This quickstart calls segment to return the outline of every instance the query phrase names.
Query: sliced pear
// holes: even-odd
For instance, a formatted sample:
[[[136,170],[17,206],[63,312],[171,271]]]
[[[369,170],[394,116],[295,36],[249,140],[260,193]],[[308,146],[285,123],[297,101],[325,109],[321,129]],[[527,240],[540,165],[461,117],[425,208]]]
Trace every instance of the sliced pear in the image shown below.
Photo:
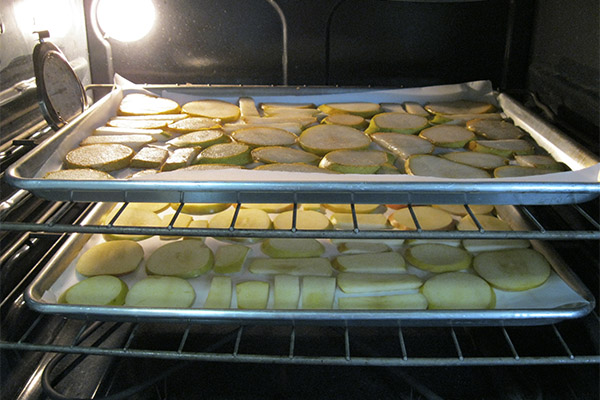
[[[237,165],[221,163],[217,163],[213,164],[201,164],[191,165],[180,169],[180,171],[209,171],[225,169],[241,169],[244,167],[241,165]]]
[[[478,152],[496,154],[505,157],[511,157],[515,155],[524,155],[533,154],[535,150],[533,145],[526,141],[521,139],[507,139],[503,140],[474,140],[468,143],[468,147],[470,150]]]
[[[455,239],[407,239],[406,244],[410,246],[414,246],[428,244],[438,244],[455,247],[461,247],[461,240]]]
[[[245,144],[253,148],[267,146],[291,146],[295,144],[297,139],[296,135],[288,131],[283,129],[264,126],[265,127],[243,128],[235,131],[230,135],[236,142]]]
[[[140,226],[163,227],[163,220],[155,213],[144,209],[139,209],[126,207],[114,223],[114,226]],[[148,238],[152,235],[134,234],[129,234],[107,233],[102,236],[107,240],[143,240]],[[115,215],[117,211],[117,207],[109,213],[105,219],[105,223],[109,223]]]
[[[216,276],[212,278],[207,297],[204,304],[204,308],[219,309],[226,309],[231,307],[232,293],[232,281],[230,277],[222,276]]]
[[[466,124],[466,128],[487,139],[497,140],[500,139],[519,139],[526,135],[526,133],[512,123],[507,121],[501,120],[479,119],[475,119],[467,122]]]
[[[200,130],[189,133],[183,134],[168,141],[167,144],[178,147],[200,147],[204,148],[221,143],[228,143],[230,140],[229,136],[221,129],[203,129],[205,130]]]
[[[188,224],[188,228],[197,228],[204,229],[208,228],[208,221],[199,219],[197,220],[193,220]],[[184,236],[183,239],[185,240],[190,239],[202,240],[204,243],[205,237],[201,236]]]
[[[180,240],[168,243],[161,246],[151,253],[146,263],[146,272],[151,275],[174,276],[185,279],[193,278],[201,275],[211,270],[214,264],[214,257],[211,249],[205,246],[203,242],[198,240]]]
[[[377,172],[383,164],[387,163],[387,156],[385,152],[374,150],[335,150],[326,154],[319,163],[319,167],[343,173],[368,174],[372,174]]]
[[[332,225],[329,219],[321,212],[309,210],[297,210],[296,215],[295,228],[301,230],[323,230],[332,229]],[[293,215],[293,209],[279,214],[273,220],[274,229],[282,229],[287,230],[292,229]]]
[[[219,164],[244,165],[252,162],[252,157],[250,154],[250,146],[240,143],[224,143],[213,145],[201,151],[200,153],[194,161],[195,164]]]
[[[151,147],[144,147],[131,159],[130,164],[130,168],[152,168],[159,169],[166,160],[169,154],[167,150],[161,148]]]
[[[386,215],[379,213],[374,213],[372,214],[356,214],[356,218],[358,229],[365,230],[382,230],[390,228]],[[354,221],[352,213],[335,213],[330,217],[334,228],[338,230],[350,230],[354,229]]]
[[[249,97],[240,97],[238,101],[239,109],[240,107],[240,112],[242,117],[249,116],[260,116],[256,103],[253,98]]]
[[[134,150],[138,150],[143,147],[157,141],[153,136],[143,134],[137,135],[94,135],[86,137],[79,145],[84,147],[89,145],[108,144],[117,144],[129,147]]]
[[[562,171],[565,169],[563,164],[559,163],[549,156],[545,155],[515,155],[514,158],[518,165],[525,167],[531,167],[543,169],[549,169],[555,171]]]
[[[227,102],[219,100],[199,100],[185,103],[181,108],[183,112],[192,115],[190,116],[218,119],[223,122],[231,122],[239,119],[240,115],[240,110],[237,105]]]
[[[276,163],[261,165],[254,168],[254,169],[264,171],[292,172],[309,173],[317,173],[338,174],[339,172],[321,168],[317,166],[301,162],[296,162],[292,163]]]
[[[274,309],[297,309],[300,296],[300,280],[298,276],[286,275],[274,275]]]
[[[312,275],[315,276],[331,276],[333,271],[329,259],[321,257],[312,257],[308,258],[255,258],[251,260],[248,269],[251,273],[268,275],[283,274],[298,276]]]
[[[288,102],[265,102],[261,104],[261,108],[263,109],[276,108],[314,108],[317,106],[313,103],[307,102],[298,102],[294,103]]]
[[[134,173],[126,177],[128,178],[125,179],[130,179],[139,178],[143,179],[143,177],[150,176],[154,175],[160,172],[160,171],[153,169],[145,169]]]
[[[129,165],[131,159],[135,154],[132,148],[121,144],[105,144],[95,144],[78,147],[68,152],[65,157],[65,163],[67,168],[72,169],[86,168],[93,169],[105,172],[109,172],[125,168]]]
[[[320,111],[316,109],[306,108],[282,107],[274,107],[272,108],[263,108],[263,112],[265,117],[302,117],[300,118],[309,117],[314,117],[318,115]]]
[[[270,286],[268,282],[258,281],[244,281],[246,282],[237,283],[236,287],[237,307],[241,309],[264,309],[267,307],[269,295],[269,288]]]
[[[148,121],[165,121],[168,123],[184,119],[189,118],[188,114],[179,113],[175,114],[153,114],[131,115],[126,116],[124,115],[118,115],[110,120],[116,120],[133,121],[137,120]]]
[[[322,156],[334,150],[362,150],[369,147],[371,140],[366,134],[359,130],[347,126],[337,125],[330,125],[322,124],[308,128],[302,132],[298,139],[299,145],[305,150],[318,155]]]
[[[392,251],[387,252],[340,255],[333,259],[332,266],[341,272],[377,273],[397,273],[406,271],[406,267],[404,259],[398,252]]]
[[[303,129],[303,126],[301,122],[288,121],[280,122],[275,122],[271,121],[270,123],[236,123],[224,124],[222,128],[226,133],[230,134],[235,131],[239,129],[246,128],[258,128],[266,126],[285,130],[299,136]],[[267,118],[255,117],[253,118],[258,118],[270,120]]]
[[[422,294],[428,299],[429,309],[490,309],[495,307],[495,293],[487,282],[483,279],[476,275],[464,272],[447,272],[431,277],[426,281],[421,289]]]
[[[358,240],[356,241],[348,241],[337,244],[337,250],[342,254],[350,254],[373,253],[379,253],[384,252],[391,251],[390,247],[386,244],[381,242],[371,242]]]
[[[475,139],[474,133],[462,127],[453,125],[438,125],[422,130],[419,134],[420,137],[428,140],[438,147],[453,148],[461,148],[471,140]]]
[[[416,267],[423,270],[436,273],[464,270],[470,267],[472,258],[470,253],[458,247],[450,246],[442,244],[432,244],[423,244],[410,247],[407,249],[405,254],[406,260]]]
[[[317,108],[324,113],[329,115],[336,114],[352,114],[361,116],[365,118],[369,118],[376,114],[380,113],[381,109],[380,105],[375,103],[363,102],[347,102],[345,103],[333,103],[323,104]]]
[[[127,294],[125,301],[125,305],[135,307],[187,308],[191,307],[195,300],[196,296],[194,289],[190,283],[186,280],[181,278],[169,276],[150,276],[137,282],[132,286]]]
[[[120,279],[111,275],[97,275],[83,280],[70,287],[63,293],[59,299],[59,303],[86,305],[113,306],[123,305],[128,291],[128,286]]]
[[[240,209],[234,227],[236,229],[270,229],[272,225],[270,217],[265,211],[258,209]],[[209,228],[214,229],[228,229],[231,225],[235,210],[231,208],[214,215],[209,221]]]
[[[380,296],[368,296],[346,297],[340,297],[338,300],[338,305],[340,309],[353,309],[357,310],[366,309],[379,309],[398,310],[402,309],[411,310],[425,310],[428,306],[427,299],[420,293],[413,293],[409,294],[404,294]]]
[[[191,163],[197,156],[201,150],[201,147],[187,147],[185,148],[179,148],[174,150],[169,156],[162,166],[162,171],[169,171],[185,167],[190,165]]]
[[[274,258],[294,258],[317,257],[321,256],[325,252],[325,248],[318,240],[311,238],[268,238],[261,245],[261,250],[267,255]]]
[[[50,171],[44,175],[44,179],[67,180],[97,180],[114,179],[111,175],[106,172],[96,170],[88,168],[77,168],[75,169],[70,169],[54,171]]]
[[[221,274],[237,273],[241,271],[244,262],[250,249],[249,247],[239,244],[230,244],[221,246],[216,250],[214,262],[214,272]]]
[[[363,214],[377,212],[385,211],[381,204],[354,204],[354,212],[358,214]],[[350,204],[322,204],[323,207],[327,209],[336,213],[352,213],[352,208]]]
[[[166,128],[171,121],[167,120],[133,119],[127,119],[120,117],[110,119],[107,123],[107,126],[112,127],[119,128],[123,128],[130,129],[128,128],[139,129],[161,129]]]
[[[215,129],[220,127],[220,120],[211,118],[201,117],[190,117],[181,120],[169,123],[166,127],[170,132],[181,134],[191,133],[191,132],[208,129]]]
[[[190,215],[184,214],[179,214],[173,225],[174,228],[185,228],[189,226],[193,219]],[[174,218],[174,213],[169,213],[162,216],[161,218],[163,221],[163,226],[167,226],[171,223],[173,216]],[[180,236],[164,235],[160,235],[160,239],[165,240],[174,240],[182,237]]]
[[[259,209],[264,211],[268,213],[279,213],[293,209],[293,203],[244,203],[240,206],[243,208],[252,209]]]
[[[318,164],[320,157],[314,154],[298,149],[281,146],[269,146],[267,147],[260,147],[256,148],[251,151],[252,158],[257,161],[265,163],[297,163]]]
[[[484,279],[493,286],[503,290],[514,291],[521,291],[531,289],[540,286],[549,278],[551,271],[551,267],[547,260],[538,252],[532,249],[524,248],[526,249],[512,249],[484,252],[477,255],[473,261],[473,266],[476,272]]]
[[[228,203],[185,203],[182,208],[181,212],[186,214],[199,215],[203,215],[214,214],[225,210],[232,205]],[[172,209],[177,210],[181,204],[177,203],[171,203],[170,206]]]
[[[417,136],[405,135],[389,132],[378,132],[371,135],[371,137],[375,143],[402,159],[405,159],[414,154],[428,154],[433,152],[434,146],[431,142]]]
[[[339,125],[348,126],[357,129],[362,130],[366,128],[369,123],[362,117],[357,115],[349,114],[334,114],[326,117],[320,122],[324,124]]]
[[[490,215],[477,215],[476,213],[475,217],[484,230],[489,231],[508,231],[512,230],[509,224],[502,220],[497,217]],[[461,219],[457,225],[457,229],[461,231],[466,231],[477,230],[479,229],[474,221],[470,215],[466,215]]]
[[[388,113],[381,113],[376,115],[371,118],[369,125],[365,132],[369,134],[377,132],[394,132],[404,134],[413,134],[419,132],[429,126],[428,119],[422,116],[404,113],[392,112]]]
[[[329,309],[333,308],[336,285],[336,279],[332,277],[314,276],[304,276],[302,280],[302,309]]]
[[[435,208],[438,208],[446,211],[454,215],[464,216],[469,214],[464,205],[440,204],[442,205],[431,205]],[[469,205],[469,207],[473,213],[478,215],[491,213],[494,209],[494,205]]]
[[[383,274],[371,273],[359,273],[343,272],[338,274],[337,279],[337,284],[344,293],[360,293],[379,292],[417,289],[422,286],[423,282],[420,278],[415,275],[409,274],[393,274],[387,273]]]
[[[443,154],[440,156],[451,161],[487,170],[492,170],[499,167],[507,165],[510,161],[506,158],[495,154],[469,151],[461,151],[457,152],[452,152]]]
[[[416,102],[404,102],[403,105],[407,113],[424,117],[429,117],[430,113],[420,104]]]
[[[405,169],[410,175],[437,177],[445,178],[466,179],[483,179],[491,177],[489,173],[482,169],[455,162],[439,157],[431,155],[411,155],[405,162]]]
[[[403,105],[404,104],[399,103],[383,102],[385,103],[380,103],[381,108],[383,112],[391,112],[408,113]]]
[[[279,126],[282,124],[295,124],[299,125],[303,129],[315,124],[318,122],[316,117],[310,116],[282,116],[264,117],[249,116],[241,118],[247,125],[256,125]]]
[[[178,103],[170,99],[138,93],[127,94],[121,101],[117,113],[120,115],[142,115],[165,114],[174,114],[179,113],[181,109]]]
[[[128,203],[128,208],[142,209],[156,213],[163,211],[169,207],[170,203],[158,203],[160,202],[144,203],[137,202],[133,203]]]
[[[490,113],[478,114],[469,113],[465,114],[435,114],[433,118],[430,121],[430,123],[435,124],[444,124],[463,125],[470,121],[474,119],[491,120],[502,120],[504,116],[500,113]]]
[[[451,214],[443,210],[427,206],[416,206],[412,208],[422,230],[450,230],[454,225],[454,221]],[[413,230],[417,229],[409,208],[403,208],[393,212],[389,217],[390,224],[399,230]]]
[[[502,240],[494,239],[463,239],[462,244],[464,248],[468,251],[472,253],[476,253],[490,251],[509,249],[522,248],[528,248],[530,245],[530,241],[523,239],[500,239]]]
[[[450,101],[430,102],[423,107],[429,112],[433,114],[462,114],[469,113],[478,114],[491,112],[496,108],[491,104],[486,102],[465,100],[458,100],[454,101]]]
[[[541,175],[557,172],[557,171],[551,169],[545,168],[526,167],[522,166],[514,165],[508,165],[496,168],[493,173],[495,178],[504,178],[519,177]]]

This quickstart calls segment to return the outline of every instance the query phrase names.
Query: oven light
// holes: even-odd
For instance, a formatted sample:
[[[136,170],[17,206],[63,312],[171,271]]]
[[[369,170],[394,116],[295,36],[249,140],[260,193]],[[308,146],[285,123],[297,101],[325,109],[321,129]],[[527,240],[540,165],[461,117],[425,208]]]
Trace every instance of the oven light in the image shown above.
[[[151,0],[100,0],[97,9],[97,20],[99,25],[105,36],[123,42],[131,42],[139,40],[149,33],[154,23],[155,17],[155,8]]]
[[[72,26],[72,20],[73,12],[71,2],[67,0],[52,1],[42,0],[24,0],[13,3],[14,17],[24,37],[34,38],[33,32],[47,30],[53,39],[67,37]]]

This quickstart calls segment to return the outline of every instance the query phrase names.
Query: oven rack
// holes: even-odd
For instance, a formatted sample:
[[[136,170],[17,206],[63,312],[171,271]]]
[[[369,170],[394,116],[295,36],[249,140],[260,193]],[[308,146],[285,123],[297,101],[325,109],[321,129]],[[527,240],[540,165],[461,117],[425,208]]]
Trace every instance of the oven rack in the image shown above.
[[[516,213],[520,216],[516,221],[524,220],[516,230],[508,231],[491,231],[485,230],[469,206],[465,203],[464,207],[479,229],[472,231],[435,231],[422,229],[419,221],[413,210],[414,205],[407,204],[417,229],[413,231],[391,230],[364,230],[358,225],[355,204],[350,203],[353,221],[353,229],[343,230],[302,230],[296,228],[296,219],[298,204],[293,204],[292,228],[288,230],[262,229],[235,229],[235,222],[242,204],[238,202],[229,229],[200,228],[182,228],[173,226],[185,204],[180,202],[168,226],[161,227],[129,226],[114,226],[114,222],[123,211],[128,207],[130,203],[123,203],[111,221],[102,225],[75,223],[69,224],[57,223],[53,221],[46,223],[17,222],[8,220],[9,212],[32,195],[22,189],[0,204],[0,230],[17,231],[59,233],[103,234],[108,233],[177,236],[257,237],[349,238],[362,239],[517,239],[540,240],[600,240],[600,222],[579,204],[558,205],[557,215],[567,219],[575,228],[567,230],[549,227],[536,217],[532,207],[523,205],[504,207],[509,219]],[[71,203],[61,203],[66,206]]]
[[[15,341],[0,341],[0,349],[111,357],[120,357],[190,361],[249,363],[356,366],[415,366],[553,365],[600,364],[597,336],[600,318],[594,313],[579,321],[533,327],[454,327],[434,328],[397,326],[388,328],[303,326],[237,325],[168,324],[120,322],[83,321],[64,318],[59,322],[61,331],[71,332],[70,336],[61,335],[61,341],[37,341],[33,332],[45,323],[46,315],[39,314],[23,335]],[[150,332],[160,338],[159,343],[148,343],[144,334]],[[581,329],[594,333],[587,344],[581,334]],[[573,335],[568,323],[580,324],[578,334]],[[168,337],[160,333],[167,332]]]

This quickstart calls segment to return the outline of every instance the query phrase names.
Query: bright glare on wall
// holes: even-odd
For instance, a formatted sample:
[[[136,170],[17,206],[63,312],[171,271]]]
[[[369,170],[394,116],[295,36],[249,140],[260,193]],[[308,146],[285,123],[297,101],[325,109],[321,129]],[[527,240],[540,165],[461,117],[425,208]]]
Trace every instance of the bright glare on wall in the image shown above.
[[[142,38],[149,33],[154,23],[155,17],[155,9],[152,0],[100,0],[97,9],[97,17],[98,23],[101,29],[106,36],[123,42],[130,42],[138,40]]]

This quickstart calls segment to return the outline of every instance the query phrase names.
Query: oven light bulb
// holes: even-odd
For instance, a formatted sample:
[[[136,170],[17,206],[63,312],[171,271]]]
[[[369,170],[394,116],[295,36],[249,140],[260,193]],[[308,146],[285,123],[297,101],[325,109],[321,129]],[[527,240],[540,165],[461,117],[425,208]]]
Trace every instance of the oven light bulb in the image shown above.
[[[139,40],[149,33],[154,23],[155,17],[155,8],[151,0],[100,0],[97,9],[97,17],[98,23],[105,36],[123,42],[131,42]]]

